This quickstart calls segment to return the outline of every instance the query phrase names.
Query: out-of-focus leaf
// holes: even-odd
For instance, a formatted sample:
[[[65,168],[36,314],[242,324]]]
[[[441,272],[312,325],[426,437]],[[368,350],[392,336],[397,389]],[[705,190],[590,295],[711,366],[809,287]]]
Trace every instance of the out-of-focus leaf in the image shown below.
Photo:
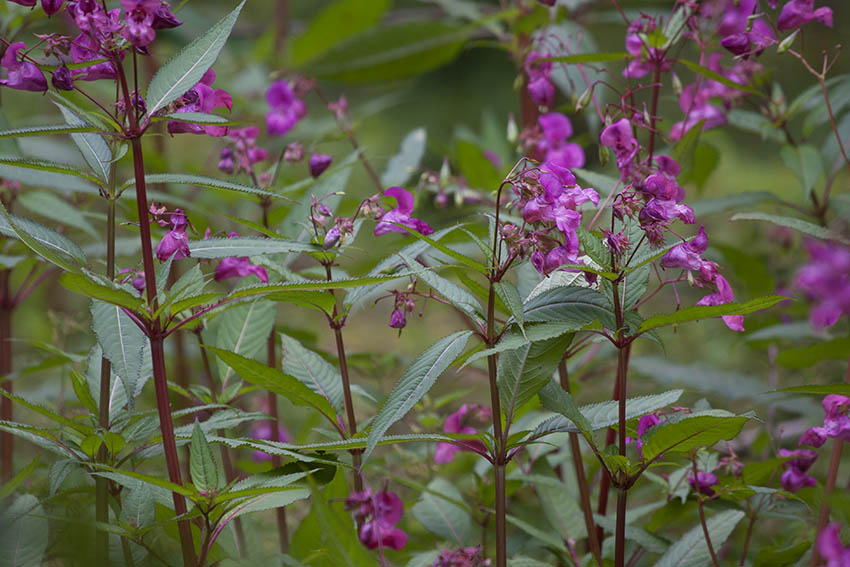
[[[655,563],[655,567],[704,567],[710,564],[711,560],[702,525],[697,525],[674,542],[663,556]],[[726,510],[708,518],[706,522],[706,527],[714,549],[720,549],[731,534],[735,527],[745,515],[743,511],[733,510]]]
[[[427,134],[425,128],[417,128],[408,133],[402,141],[399,152],[389,159],[385,170],[381,176],[381,184],[386,187],[403,185],[420,164],[425,152],[427,140]]]
[[[428,484],[428,492],[423,492],[419,500],[412,508],[413,516],[429,531],[456,545],[466,545],[473,537],[473,527],[469,513],[451,500],[463,502],[463,497],[453,483],[445,479],[437,477]]]
[[[305,31],[292,42],[290,53],[292,64],[297,67],[312,60],[326,52],[341,42],[371,27],[379,21],[381,17],[391,4],[391,0],[373,0],[365,3],[359,0],[336,0],[326,6],[313,18]]]
[[[80,229],[95,238],[98,234],[79,209],[69,204],[55,195],[47,191],[36,191],[23,191],[18,197],[18,202],[31,212],[68,226]]]
[[[786,349],[781,350],[777,356],[776,361],[783,366],[793,369],[798,370],[810,367],[824,360],[841,359],[846,360],[850,354],[850,339],[846,338],[841,338],[825,342],[821,342],[806,346]]]
[[[797,146],[785,145],[780,149],[780,155],[785,166],[793,171],[799,181],[803,191],[804,198],[807,199],[815,184],[824,172],[823,163],[819,151],[813,146],[809,144],[805,144]]]
[[[49,532],[47,519],[44,510],[36,497],[27,494],[18,497],[10,507],[5,510],[0,518],[0,565],[12,567],[41,567],[43,558],[47,549]]]
[[[747,213],[738,213],[732,216],[730,220],[734,221],[739,220],[757,220],[764,221],[796,230],[805,234],[821,239],[836,239],[829,231],[828,229],[801,219],[791,217],[755,212],[749,212]]]

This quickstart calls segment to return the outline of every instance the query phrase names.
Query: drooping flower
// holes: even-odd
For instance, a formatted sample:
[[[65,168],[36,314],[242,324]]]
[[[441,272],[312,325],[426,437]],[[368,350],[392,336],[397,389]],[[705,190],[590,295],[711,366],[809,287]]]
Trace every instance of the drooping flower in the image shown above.
[[[411,216],[413,210],[414,200],[413,195],[408,191],[400,187],[389,187],[383,194],[393,198],[397,201],[397,207],[381,213],[374,229],[374,235],[379,236],[391,233],[407,233],[405,229],[392,223],[401,224],[422,234],[427,235],[433,233],[433,230],[426,222]]]
[[[48,16],[52,16],[60,10],[64,1],[65,0],[42,0],[42,8]]]
[[[719,481],[716,475],[712,473],[703,471],[697,471],[696,479],[692,472],[689,476],[689,483],[692,489],[693,489],[700,493],[710,497],[716,493],[712,487]]]
[[[833,14],[832,9],[828,7],[814,8],[814,4],[815,0],[791,0],[783,6],[777,21],[777,27],[780,31],[794,29],[815,20],[820,22],[828,27],[833,27]]]
[[[784,463],[785,470],[781,477],[781,482],[784,490],[794,493],[804,486],[814,486],[817,480],[806,473],[811,467],[818,456],[817,452],[808,449],[796,450],[792,450],[780,449],[779,454],[781,458],[794,457]]]
[[[154,14],[152,25],[153,30],[171,29],[182,25],[181,21],[177,19],[170,9],[169,5],[166,1],[162,0]]]
[[[18,52],[26,47],[24,42],[15,42],[8,46],[5,53],[0,61],[0,67],[6,69],[7,79],[0,81],[0,85],[6,86],[13,89],[40,92],[47,90],[47,82],[43,73],[36,64],[28,61],[18,60]]]
[[[165,261],[172,257],[176,260],[190,256],[190,252],[188,244],[188,236],[186,232],[188,221],[184,213],[181,209],[175,209],[171,216],[170,221],[172,228],[162,239],[157,246],[156,251],[157,258],[161,261]]]
[[[279,79],[271,84],[266,93],[266,100],[271,109],[266,115],[267,133],[274,135],[283,135],[293,128],[298,121],[306,114],[306,105],[297,96],[288,82]]]
[[[277,429],[277,439],[273,439],[273,430],[271,421],[267,420],[255,422],[251,428],[251,434],[254,439],[285,442],[289,442],[289,433],[282,425],[278,424]],[[272,455],[259,450],[254,450],[252,457],[255,462],[262,462],[272,460]]]
[[[472,546],[470,547],[462,547],[454,549],[447,549],[442,551],[432,564],[431,567],[490,567],[491,561],[485,558],[481,546]]]
[[[217,282],[225,279],[237,277],[246,277],[250,275],[256,275],[263,283],[268,283],[268,277],[266,269],[261,266],[257,266],[252,264],[249,257],[224,257],[216,267],[214,278]],[[237,233],[233,232],[228,235],[228,238],[234,238],[239,237]]]
[[[585,153],[578,144],[566,141],[573,133],[570,121],[565,115],[558,113],[548,113],[540,116],[538,120],[543,132],[543,138],[538,145],[538,149],[544,154],[544,163],[554,164],[563,168],[579,168],[584,166],[585,160]]]
[[[829,524],[818,536],[816,544],[818,551],[823,558],[827,560],[826,567],[850,567],[850,546],[844,546],[840,538],[840,526],[836,523]]]
[[[617,166],[624,178],[630,174],[632,162],[639,150],[639,144],[632,132],[631,124],[628,119],[623,118],[618,121],[604,128],[600,135],[600,142],[614,151],[617,162]]]
[[[477,404],[464,404],[454,413],[449,415],[443,425],[444,433],[465,434],[471,435],[477,433],[478,429],[469,424],[474,423],[480,426],[486,425],[493,416],[487,407]],[[439,442],[435,448],[434,461],[439,464],[451,462],[454,458],[455,454],[461,451],[470,451],[482,454],[486,449],[482,442],[477,440],[466,440],[455,443]]]
[[[311,155],[308,161],[310,173],[315,179],[319,176],[329,167],[332,162],[332,156],[319,153]]]
[[[232,111],[233,101],[229,93],[223,89],[213,89],[212,85],[216,77],[215,72],[210,68],[195,86],[181,96],[176,103],[176,113],[184,113],[188,112],[210,114],[215,108],[226,108]],[[170,134],[184,133],[197,134],[206,134],[215,137],[221,137],[227,135],[229,131],[228,126],[202,125],[173,120],[168,122],[167,129]]]
[[[759,55],[769,46],[777,42],[776,35],[772,27],[762,19],[759,18],[754,21],[750,30],[746,30],[726,36],[721,41],[721,45],[734,54],[746,57],[752,54]]]
[[[850,417],[848,413],[850,409],[850,397],[834,394],[830,394],[823,399],[822,406],[825,414],[823,426],[810,428],[800,437],[799,445],[807,445],[815,447],[821,447],[829,437],[845,441],[850,441]]]
[[[356,518],[362,522],[359,537],[361,543],[370,549],[375,549],[379,547],[387,547],[398,550],[405,546],[407,539],[406,532],[394,527],[400,520],[403,514],[403,504],[398,495],[385,489],[376,493],[367,488],[366,490],[352,493],[346,500],[346,509],[353,510]]]
[[[532,50],[527,57],[524,64],[526,73],[528,77],[528,83],[527,87],[529,95],[536,105],[547,107],[551,104],[554,97],[555,91],[550,79],[553,65],[551,61],[538,61],[541,59],[550,55],[548,54],[544,55]]]
[[[639,420],[637,430],[637,438],[626,437],[626,443],[628,444],[632,442],[635,442],[639,455],[643,458],[642,450],[643,442],[642,438],[647,430],[662,422],[656,413],[651,413],[641,417]]]
[[[54,87],[59,90],[73,90],[74,87],[72,75],[68,67],[64,65],[60,65],[54,72],[51,81]]]
[[[823,243],[813,240],[806,243],[811,259],[797,274],[794,281],[795,285],[807,293],[815,304],[809,313],[809,320],[813,327],[822,328],[833,325],[841,315],[850,313],[850,250],[840,245],[832,243]]]

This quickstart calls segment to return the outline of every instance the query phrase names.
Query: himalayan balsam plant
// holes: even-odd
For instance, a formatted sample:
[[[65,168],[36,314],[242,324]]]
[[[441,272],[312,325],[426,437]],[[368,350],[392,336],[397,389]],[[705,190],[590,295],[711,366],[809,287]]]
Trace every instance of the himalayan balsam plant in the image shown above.
[[[850,441],[850,209],[850,78],[840,72],[842,2],[822,0],[672,0],[650,3],[530,0],[490,2],[440,1],[219,2],[7,0],[0,10],[0,565],[204,566],[221,565],[476,567],[598,566],[850,566],[850,506],[841,472],[843,442]],[[386,145],[393,107],[408,104],[395,119],[425,123]],[[478,126],[452,107],[485,110]]]

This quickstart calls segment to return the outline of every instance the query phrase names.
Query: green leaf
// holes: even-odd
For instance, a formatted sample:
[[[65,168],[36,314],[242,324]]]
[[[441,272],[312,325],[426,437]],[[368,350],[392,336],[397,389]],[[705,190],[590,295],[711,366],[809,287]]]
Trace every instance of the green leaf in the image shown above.
[[[390,6],[391,0],[375,0],[365,3],[359,0],[336,0],[326,6],[313,18],[305,31],[292,42],[290,54],[292,65],[298,67],[316,58],[346,39],[356,35],[378,23],[384,13]]]
[[[598,53],[591,53],[565,56],[545,57],[536,60],[542,62],[547,61],[574,64],[599,63],[629,59],[630,55],[625,52],[602,52]]]
[[[0,395],[7,398],[15,403],[28,409],[50,420],[56,424],[66,427],[71,430],[83,435],[91,433],[92,429],[90,426],[76,422],[35,402],[31,402],[4,389],[0,389]]]
[[[828,229],[812,223],[797,218],[756,212],[749,212],[747,213],[738,213],[732,216],[730,220],[734,221],[739,220],[757,220],[770,222],[779,226],[790,228],[811,236],[821,239],[843,241],[842,239],[832,235]]]
[[[92,326],[105,357],[110,361],[112,370],[120,379],[125,391],[126,399],[132,409],[138,383],[144,371],[149,369],[149,342],[147,337],[121,308],[115,305],[95,300],[91,303]]]
[[[488,160],[480,148],[472,142],[458,138],[455,142],[457,160],[460,170],[470,187],[487,191],[496,190],[502,180],[494,165]]]
[[[322,396],[330,402],[338,414],[344,414],[342,379],[336,368],[316,353],[304,347],[296,339],[281,333],[281,348],[282,368],[284,372],[293,376],[309,387],[314,392]]]
[[[545,517],[561,539],[566,540],[570,538],[581,539],[586,537],[586,527],[578,501],[568,488],[567,484],[556,478],[540,475],[531,475],[523,479],[532,482]]]
[[[507,308],[509,313],[521,328],[524,326],[524,318],[523,303],[518,291],[514,285],[508,282],[498,282],[494,284],[494,288],[504,304]]]
[[[84,132],[96,132],[100,130],[91,126],[61,125],[52,125],[50,126],[39,126],[20,128],[0,131],[0,138],[7,138],[22,137],[57,134],[66,134]]]
[[[755,299],[743,304],[732,303],[714,306],[694,306],[681,309],[674,313],[667,315],[655,315],[642,322],[637,332],[642,333],[655,328],[685,322],[727,315],[745,315],[765,309],[789,298],[781,296],[766,296]]]
[[[66,273],[60,277],[60,282],[67,290],[115,305],[127,308],[134,311],[140,310],[143,302],[140,298],[134,296],[125,290],[116,286],[105,285],[108,280],[102,280],[105,283],[99,283],[101,280],[97,280],[80,274]]]
[[[820,395],[837,394],[846,396],[850,396],[850,384],[842,383],[844,384],[816,385],[807,385],[791,387],[774,390],[773,393],[794,393]]]
[[[191,479],[196,489],[200,491],[205,491],[216,490],[219,486],[219,479],[218,470],[210,448],[205,436],[196,420],[194,427],[189,449],[190,457],[190,462],[189,466]]]
[[[0,565],[12,567],[40,567],[48,545],[48,521],[44,510],[39,502],[34,496],[27,494],[18,497],[8,509],[4,510],[0,519]]]
[[[427,141],[427,134],[425,128],[418,128],[409,132],[402,141],[399,152],[389,159],[386,168],[381,176],[381,184],[386,187],[403,185],[410,177],[413,172],[418,168],[425,153]]]
[[[0,487],[0,500],[2,500],[13,494],[17,488],[21,485],[32,472],[39,463],[39,458],[38,456],[16,474],[7,482]]]
[[[415,230],[398,223],[391,223],[402,228],[409,233],[418,239],[428,243],[429,245],[450,257],[471,268],[483,274],[487,274],[488,268],[482,264],[463,254],[454,250],[443,244],[427,236],[422,234]]]
[[[850,354],[850,339],[846,338],[842,338],[829,341],[821,342],[801,347],[787,349],[783,349],[777,356],[776,361],[787,368],[798,370],[810,367],[822,361],[830,359],[847,359]]]
[[[555,430],[568,430],[575,427],[575,432],[582,433],[592,447],[596,446],[591,435],[592,425],[577,406],[573,397],[560,386],[551,381],[538,392],[542,407],[558,413],[567,418],[565,422],[561,419],[555,420],[547,420],[546,431],[551,432]],[[533,435],[539,433],[535,431]]]
[[[524,333],[512,328],[504,334],[496,346],[476,352],[464,360],[460,370],[476,360],[498,353],[519,348],[529,343],[555,338],[575,330],[574,325],[556,322],[554,323],[546,323],[527,325],[525,326]]]
[[[92,171],[105,183],[109,182],[113,156],[109,146],[101,134],[89,133],[87,134],[72,134],[72,139]],[[86,127],[91,128],[90,124],[64,104],[56,102],[67,123],[73,127],[79,128]]]
[[[162,66],[152,79],[146,91],[146,99],[149,116],[153,116],[156,112],[181,96],[196,85],[208,69],[212,66],[226,42],[245,2],[244,0],[235,9],[207,31],[182,49]]]
[[[395,423],[403,418],[430,389],[439,377],[463,351],[472,332],[468,331],[460,331],[439,340],[423,352],[405,371],[386,399],[373,421],[369,435],[366,449],[362,457],[364,463],[386,431]]]
[[[395,274],[370,276],[358,278],[331,280],[316,280],[300,281],[292,283],[274,284],[261,284],[243,287],[234,291],[226,298],[235,299],[249,297],[308,290],[312,291],[323,290],[346,289],[388,282],[410,276],[409,272]]]
[[[517,349],[503,352],[499,357],[498,376],[497,381],[502,411],[506,418],[507,423],[511,423],[517,410],[524,404],[531,399],[548,383],[562,358],[567,347],[572,341],[572,333],[555,338],[528,344]]]
[[[463,498],[454,483],[439,477],[429,483],[427,492],[423,492],[419,500],[412,508],[413,516],[429,531],[446,540],[458,545],[465,545],[473,539],[473,527],[469,513],[463,508],[452,502],[451,500],[463,502]]]
[[[236,238],[213,238],[190,242],[189,247],[192,257],[208,259],[215,258],[252,256],[267,254],[274,254],[290,252],[299,252],[320,251],[319,247],[310,244],[280,239],[244,237]]]
[[[661,558],[655,563],[655,567],[705,567],[709,565],[711,560],[702,525],[697,525],[675,541]],[[743,511],[733,510],[725,510],[709,518],[706,522],[706,527],[714,550],[720,550],[736,526],[745,515]]]
[[[18,202],[31,212],[62,224],[82,230],[90,236],[96,237],[97,233],[78,207],[73,206],[49,191],[23,191],[17,198]]]
[[[810,541],[802,541],[792,546],[781,549],[770,547],[762,548],[758,553],[755,559],[754,567],[789,567],[797,563],[811,546]]]
[[[166,173],[162,174],[146,174],[145,179],[147,184],[167,184],[188,185],[246,193],[273,198],[285,198],[275,193],[267,190],[252,186],[238,184],[230,181],[204,176],[187,174]],[[129,179],[123,183],[122,189],[135,185],[134,179]]]
[[[736,415],[720,410],[708,410],[671,418],[651,429],[648,439],[643,442],[643,457],[648,463],[665,454],[672,452],[687,452],[694,448],[710,446],[722,440],[729,440],[737,436],[743,426],[751,417],[746,415]]]
[[[52,187],[64,192],[77,192],[91,194],[98,194],[99,181],[96,177],[78,170],[71,166],[52,162],[33,160],[26,158],[0,156],[0,178],[19,181],[24,184],[35,187]]]
[[[156,522],[156,513],[154,496],[150,486],[138,480],[136,488],[128,488],[122,500],[120,520],[137,528],[142,529],[152,525]]]
[[[817,148],[809,144],[805,144],[797,146],[785,145],[781,147],[780,153],[783,163],[787,168],[791,169],[799,181],[803,191],[804,198],[808,199],[814,185],[823,174],[824,170],[823,164],[820,153]]]
[[[194,124],[225,125],[238,124],[240,123],[219,115],[195,112],[178,112],[159,117],[153,119],[157,121],[168,120],[174,120]]]
[[[296,405],[304,407],[311,407],[317,410],[332,423],[336,423],[336,413],[326,398],[314,392],[299,380],[276,369],[228,351],[206,347],[240,375],[243,380],[286,398]]]
[[[24,244],[50,262],[68,271],[78,271],[87,261],[84,253],[75,243],[66,237],[46,227],[28,219],[12,216],[0,204],[0,234],[20,239]]]
[[[353,83],[384,81],[419,75],[444,65],[455,59],[460,52],[466,39],[479,26],[459,26],[439,21],[414,21],[384,26],[377,26],[366,32],[336,46],[314,62],[311,67],[311,73],[320,78]]]
[[[613,329],[616,325],[609,301],[605,296],[594,290],[581,287],[558,287],[546,291],[530,299],[525,305],[525,322],[558,322],[571,324],[576,331],[597,319],[607,327]]]
[[[741,84],[731,80],[724,76],[708,68],[691,61],[679,59],[678,62],[689,69],[711,80],[744,92],[764,98],[768,98],[764,94],[748,85]]]
[[[420,265],[410,258],[404,257],[406,264],[412,269],[420,269],[417,276],[420,279],[451,304],[477,322],[482,322],[483,311],[481,306],[476,297],[471,294],[462,287],[430,270],[422,270]]]
[[[237,306],[228,310],[218,318],[218,322],[215,346],[220,349],[229,351],[247,358],[253,358],[265,345],[270,333],[273,328],[276,316],[276,307],[271,301],[257,300],[246,304]],[[219,368],[219,374],[222,384],[228,383],[232,370],[224,361],[220,361]]]
[[[698,200],[691,203],[692,208],[696,217],[700,218],[707,215],[723,212],[730,210],[734,210],[764,202],[776,201],[777,197],[772,193],[765,191],[749,191],[721,197],[709,198]]]

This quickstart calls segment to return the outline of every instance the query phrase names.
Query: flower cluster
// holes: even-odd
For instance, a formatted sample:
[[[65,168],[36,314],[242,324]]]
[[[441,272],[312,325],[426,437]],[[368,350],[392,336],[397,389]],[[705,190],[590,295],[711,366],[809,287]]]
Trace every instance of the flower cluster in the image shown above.
[[[807,486],[814,486],[816,483],[816,479],[806,474],[818,456],[817,452],[808,449],[796,450],[792,450],[780,449],[779,453],[780,457],[787,458],[791,458],[783,464],[785,469],[781,477],[781,482],[784,490],[794,493],[800,489]]]
[[[398,550],[403,548],[408,540],[405,532],[395,527],[402,517],[403,511],[403,504],[398,495],[385,489],[376,493],[367,488],[366,490],[352,493],[346,500],[346,510],[354,510],[354,515],[358,521],[362,523],[359,534],[360,542],[370,549],[375,549],[379,547],[387,547]]]
[[[218,170],[231,174],[237,174],[241,172],[251,175],[254,170],[253,165],[268,158],[268,152],[256,144],[259,133],[259,127],[252,126],[230,131],[229,137],[233,142],[233,148],[226,146],[221,150]]]
[[[451,434],[463,434],[472,435],[478,433],[478,428],[471,426],[470,422],[475,423],[480,427],[489,423],[492,417],[490,410],[486,407],[478,404],[464,404],[454,413],[449,415],[443,425],[443,432]],[[434,456],[434,461],[439,464],[451,462],[454,458],[455,454],[461,451],[470,451],[482,454],[487,450],[481,441],[473,440],[467,440],[455,443],[441,442],[437,444]]]
[[[812,240],[806,243],[811,259],[796,275],[795,285],[807,293],[815,305],[809,313],[809,320],[813,327],[822,328],[833,325],[842,314],[850,313],[850,250],[838,244],[820,242]]]
[[[850,409],[850,397],[834,394],[830,394],[823,399],[822,406],[825,414],[823,426],[814,427],[809,429],[801,436],[799,444],[817,447],[821,447],[829,437],[845,441],[850,441],[850,417],[848,413]]]
[[[266,124],[268,133],[274,135],[283,135],[290,131],[301,118],[306,115],[306,105],[297,95],[290,84],[283,80],[277,80],[270,85],[266,92],[266,100],[271,109],[266,115]]]
[[[539,61],[551,54],[541,54],[533,50],[526,58],[524,64],[525,69],[528,80],[527,88],[529,96],[538,106],[549,107],[554,99],[555,89],[550,79],[553,65],[551,61]]]
[[[657,69],[661,72],[667,72],[672,68],[666,54],[666,49],[649,45],[644,39],[656,32],[658,25],[655,18],[643,14],[640,19],[633,20],[628,28],[625,40],[626,51],[634,57],[623,71],[623,76],[628,78],[635,79],[643,77],[652,73]]]
[[[435,560],[430,567],[489,567],[492,562],[484,557],[482,548],[478,546],[465,547],[449,550],[443,550]]]
[[[716,33],[721,37],[721,45],[735,55],[744,57],[761,54],[767,47],[776,43],[776,34],[768,22],[763,18],[753,16],[758,4],[757,0],[725,0],[722,6],[721,16]]]

